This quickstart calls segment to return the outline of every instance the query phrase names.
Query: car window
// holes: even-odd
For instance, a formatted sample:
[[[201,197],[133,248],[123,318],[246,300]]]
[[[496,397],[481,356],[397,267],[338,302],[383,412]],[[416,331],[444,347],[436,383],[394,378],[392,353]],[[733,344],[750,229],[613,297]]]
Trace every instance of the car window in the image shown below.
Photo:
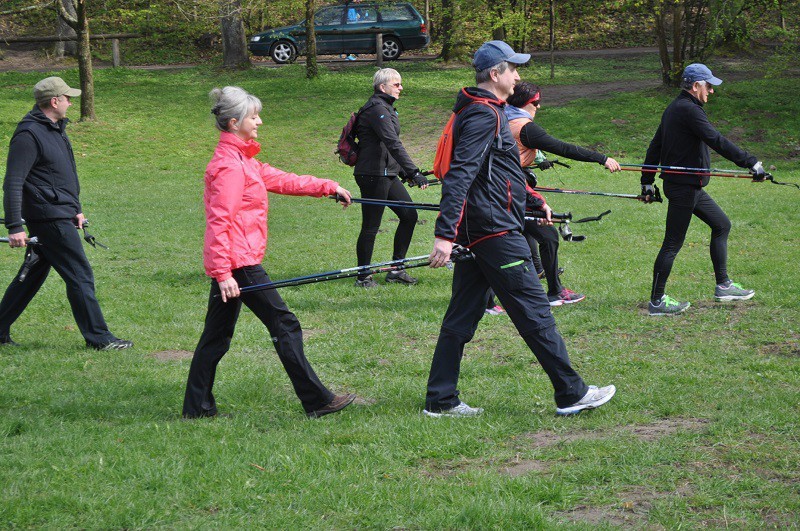
[[[369,6],[349,6],[347,12],[346,23],[349,24],[376,22],[378,19],[377,14],[377,10],[373,7]]]
[[[332,25],[341,23],[344,7],[331,7],[329,8],[324,8],[318,11],[315,15],[315,25]]]
[[[416,17],[407,6],[403,5],[391,4],[393,5],[384,5],[379,7],[379,9],[382,21],[388,22],[391,21],[405,21],[416,20]]]

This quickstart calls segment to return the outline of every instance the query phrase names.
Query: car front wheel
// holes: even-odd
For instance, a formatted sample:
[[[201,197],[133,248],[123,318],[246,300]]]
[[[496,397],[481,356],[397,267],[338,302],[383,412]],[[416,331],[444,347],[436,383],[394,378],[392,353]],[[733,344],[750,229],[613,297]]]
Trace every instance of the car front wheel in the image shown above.
[[[384,59],[389,61],[397,59],[400,56],[402,49],[400,42],[396,37],[390,36],[385,36],[383,40],[382,49],[382,54]]]
[[[297,51],[294,45],[288,41],[277,41],[272,47],[270,51],[270,55],[274,62],[280,64],[292,63],[297,57]]]

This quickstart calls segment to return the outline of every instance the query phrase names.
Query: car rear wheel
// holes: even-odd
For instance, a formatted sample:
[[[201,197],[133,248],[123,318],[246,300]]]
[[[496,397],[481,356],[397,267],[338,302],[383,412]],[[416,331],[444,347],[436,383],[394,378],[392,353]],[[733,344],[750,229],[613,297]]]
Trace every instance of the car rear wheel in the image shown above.
[[[402,48],[400,42],[396,37],[390,36],[384,36],[383,40],[382,49],[383,59],[389,61],[397,59],[400,55],[402,51]]]
[[[274,62],[280,64],[292,63],[297,57],[297,51],[294,45],[288,41],[277,41],[272,47],[270,51],[270,55]]]

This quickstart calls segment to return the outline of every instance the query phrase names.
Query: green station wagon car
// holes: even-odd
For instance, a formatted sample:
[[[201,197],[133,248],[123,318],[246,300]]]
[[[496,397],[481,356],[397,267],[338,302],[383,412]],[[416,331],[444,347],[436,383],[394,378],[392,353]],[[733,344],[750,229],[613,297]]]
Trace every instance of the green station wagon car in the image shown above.
[[[429,44],[430,40],[424,20],[417,10],[409,3],[358,2],[324,7],[317,11],[314,18],[316,30],[332,34],[317,34],[317,53],[321,55],[361,53],[375,53],[375,34],[352,32],[366,29],[383,31],[382,57],[387,60],[397,59],[404,50],[421,49]],[[304,55],[306,50],[305,20],[294,25],[266,30],[251,37],[248,47],[252,54],[258,56],[270,56],[277,63],[289,63],[294,61],[298,55]]]

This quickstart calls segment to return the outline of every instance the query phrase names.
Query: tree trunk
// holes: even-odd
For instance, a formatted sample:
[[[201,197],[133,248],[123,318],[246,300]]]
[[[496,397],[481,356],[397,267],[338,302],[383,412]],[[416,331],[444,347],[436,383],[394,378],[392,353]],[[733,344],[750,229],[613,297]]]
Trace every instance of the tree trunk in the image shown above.
[[[442,0],[441,3],[442,14],[441,12],[440,30],[442,46],[440,57],[445,61],[453,60],[455,35],[454,36],[453,13],[454,7],[453,0]]]
[[[93,76],[87,6],[87,0],[74,0],[75,16],[69,12],[65,4],[66,0],[58,0],[57,6],[60,14],[67,23],[76,33],[78,37],[78,62],[80,82],[82,93],[80,100],[81,104],[81,121],[92,121],[96,119],[94,108],[94,97]]]
[[[502,21],[503,21],[503,15],[502,8],[498,0],[488,0],[488,10],[493,15],[495,27],[492,30],[492,39],[506,41],[506,31]]]
[[[662,83],[667,86],[672,86],[671,73],[671,63],[669,53],[667,40],[666,17],[666,6],[661,1],[654,11],[656,35],[660,58]]]
[[[306,0],[306,78],[311,79],[318,77],[317,52],[314,15],[316,6],[314,0]],[[380,49],[376,53],[381,54]]]
[[[60,41],[55,44],[54,51],[55,58],[61,59],[66,55],[71,56],[75,56],[77,52],[77,40]],[[76,38],[76,31],[71,27],[63,17],[59,14],[57,19],[56,32],[56,36],[61,37],[69,37]],[[77,18],[77,14],[74,5],[73,0],[64,0],[64,7],[73,17]]]
[[[554,59],[555,37],[555,13],[556,15],[555,6],[555,0],[550,0],[549,27],[550,55],[550,79],[554,79]]]
[[[223,67],[229,69],[245,69],[252,66],[247,53],[247,46],[241,10],[242,11],[240,0],[220,0],[220,17],[222,37],[223,53]]]
[[[672,68],[670,72],[670,81],[673,86],[679,86],[680,82],[680,76],[684,66],[683,47],[684,7],[682,0],[677,0],[673,8],[673,51]]]

